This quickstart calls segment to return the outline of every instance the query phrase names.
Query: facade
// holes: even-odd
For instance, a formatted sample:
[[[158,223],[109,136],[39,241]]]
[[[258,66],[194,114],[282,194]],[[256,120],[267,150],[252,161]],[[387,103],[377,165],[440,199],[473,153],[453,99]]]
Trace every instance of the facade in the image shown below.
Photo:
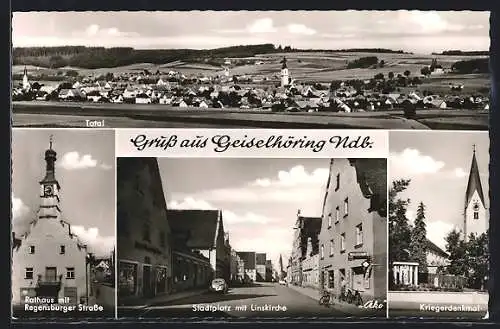
[[[266,280],[266,254],[264,253],[256,253],[256,269],[257,281],[261,282]]]
[[[251,282],[255,282],[257,281],[256,260],[256,253],[254,252],[237,252],[237,254],[241,259],[243,261],[244,267],[244,280],[250,281]]]
[[[464,208],[463,231],[463,237],[467,240],[470,234],[474,234],[479,235],[487,231],[489,219],[488,217],[489,213],[486,207],[484,195],[482,187],[480,175],[475,153],[476,153],[475,146],[474,146],[471,166],[466,191]]]
[[[298,212],[296,223],[294,229],[295,229],[293,245],[291,265],[291,272],[292,276],[291,280],[292,284],[303,286],[303,276],[304,272],[303,265],[303,261],[314,256],[319,251],[318,243],[319,239],[318,238],[321,228],[321,217],[304,217],[300,215],[300,209]],[[308,243],[310,239],[311,249],[308,254]],[[310,265],[307,261],[308,266]]]
[[[222,215],[222,211],[218,210],[168,210],[167,212],[171,229],[173,233],[176,237],[182,238],[184,246],[192,252],[196,252],[208,259],[213,273],[209,280],[217,278],[222,278],[229,282],[230,280],[230,252],[226,245]]]
[[[324,201],[321,230],[319,235],[320,251],[320,288],[328,290],[338,295],[345,288],[359,291],[363,300],[386,299],[387,257],[387,170],[386,159],[332,159],[330,165],[330,171]]]
[[[302,286],[307,287],[318,289],[319,285],[319,262],[318,241],[316,237],[316,247],[313,246],[312,238],[310,236],[308,239],[305,257],[303,258],[302,263]]]
[[[274,276],[273,269],[272,261],[270,260],[266,260],[266,273],[265,280],[266,282],[270,282],[274,279],[273,276]]]
[[[90,279],[87,249],[72,231],[71,224],[61,218],[60,204],[61,188],[55,176],[55,165],[57,153],[52,149],[52,139],[49,149],[45,151],[46,172],[44,178],[39,182],[40,188],[40,203],[37,217],[31,223],[28,231],[17,237],[13,233],[12,268],[12,290],[13,304],[23,304],[26,297],[52,297],[56,299],[68,297],[70,304],[86,303],[89,299],[88,284]]]
[[[445,269],[449,262],[449,256],[446,252],[429,240],[427,240],[426,256],[428,273],[432,274],[436,274],[439,269]]]
[[[118,158],[117,163],[117,228],[118,290],[119,303],[129,298],[141,297],[146,298],[170,293],[172,289],[172,237],[167,215],[167,211],[161,179],[157,162],[155,158]]]

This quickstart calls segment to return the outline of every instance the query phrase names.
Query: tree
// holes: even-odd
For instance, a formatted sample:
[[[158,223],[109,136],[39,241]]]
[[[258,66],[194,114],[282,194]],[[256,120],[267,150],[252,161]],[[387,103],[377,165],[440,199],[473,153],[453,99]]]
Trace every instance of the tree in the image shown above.
[[[467,267],[468,267],[467,280],[467,284],[469,288],[478,289],[485,289],[485,278],[487,278],[489,271],[489,258],[488,235],[484,233],[480,235],[471,234],[466,245]]]
[[[411,233],[410,248],[410,252],[412,260],[419,263],[419,271],[423,273],[427,273],[427,256],[426,258],[427,245],[425,215],[425,205],[421,201],[417,209],[417,213]]]
[[[382,80],[384,79],[384,75],[383,73],[379,73],[375,75],[374,78],[374,79],[378,80]]]
[[[447,273],[454,275],[464,275],[468,272],[466,258],[466,243],[462,240],[460,232],[453,230],[447,235],[445,239],[446,243],[446,250],[449,255],[449,259],[450,263],[447,267]]]
[[[384,60],[380,60],[379,65],[379,67],[383,68],[385,65],[385,61]]]
[[[389,257],[390,263],[397,261],[409,261],[409,255],[411,229],[406,216],[406,211],[410,201],[409,199],[401,199],[396,197],[408,188],[411,180],[407,179],[401,179],[392,182],[392,186],[389,191]]]
[[[107,74],[106,72],[105,79],[107,81],[113,81],[114,79],[114,74],[112,72],[108,72]]]
[[[431,73],[431,71],[429,67],[427,66],[426,66],[422,68],[420,72],[421,72],[421,74],[425,76],[429,76]]]
[[[405,70],[404,73],[405,76],[408,77],[412,74],[411,73],[409,70]]]
[[[388,78],[392,80],[393,78],[394,80],[394,75],[395,77],[394,72],[393,73],[392,71],[388,73]]]

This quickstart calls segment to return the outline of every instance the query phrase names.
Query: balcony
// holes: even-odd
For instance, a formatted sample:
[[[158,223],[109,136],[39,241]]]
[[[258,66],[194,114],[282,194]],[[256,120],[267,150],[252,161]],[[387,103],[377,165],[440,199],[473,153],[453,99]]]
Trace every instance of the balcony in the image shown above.
[[[51,276],[46,276],[38,275],[37,285],[35,289],[37,297],[54,297],[56,301],[62,285],[62,274],[57,277]]]

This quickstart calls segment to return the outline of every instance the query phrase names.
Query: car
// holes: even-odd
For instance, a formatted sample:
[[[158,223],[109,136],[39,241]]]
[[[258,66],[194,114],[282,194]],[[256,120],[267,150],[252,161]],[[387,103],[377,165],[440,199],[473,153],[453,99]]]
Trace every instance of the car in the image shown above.
[[[217,278],[213,280],[212,281],[210,285],[210,290],[213,292],[222,293],[224,294],[228,292],[228,286],[225,280],[221,278]]]
[[[279,280],[279,284],[282,285],[287,285],[286,281],[284,280]]]

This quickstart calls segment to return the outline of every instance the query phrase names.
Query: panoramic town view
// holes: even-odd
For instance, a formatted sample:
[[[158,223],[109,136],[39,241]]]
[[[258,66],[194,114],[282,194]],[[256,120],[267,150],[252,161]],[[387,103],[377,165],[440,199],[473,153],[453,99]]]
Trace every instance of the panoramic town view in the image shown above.
[[[490,78],[489,69],[489,14],[485,12],[354,11],[308,12],[290,12],[196,12],[73,12],[13,13],[13,126],[24,127],[190,127],[416,129],[485,130],[488,126]],[[186,21],[197,21],[194,25],[180,23]]]
[[[489,156],[489,137],[487,132],[464,132],[459,134],[448,132],[435,132],[416,138],[415,133],[407,132],[391,132],[389,170],[392,183],[389,194],[389,255],[390,267],[388,301],[390,317],[410,316],[431,318],[476,319],[484,318],[488,310],[489,252],[488,244],[489,212],[489,176],[488,172]],[[451,145],[455,152],[444,152]],[[437,139],[441,141],[437,144],[432,142]]]
[[[312,317],[335,318],[352,316],[373,317],[386,317],[387,252],[386,159],[275,159],[129,158],[117,159],[117,208],[118,318],[265,318]]]

